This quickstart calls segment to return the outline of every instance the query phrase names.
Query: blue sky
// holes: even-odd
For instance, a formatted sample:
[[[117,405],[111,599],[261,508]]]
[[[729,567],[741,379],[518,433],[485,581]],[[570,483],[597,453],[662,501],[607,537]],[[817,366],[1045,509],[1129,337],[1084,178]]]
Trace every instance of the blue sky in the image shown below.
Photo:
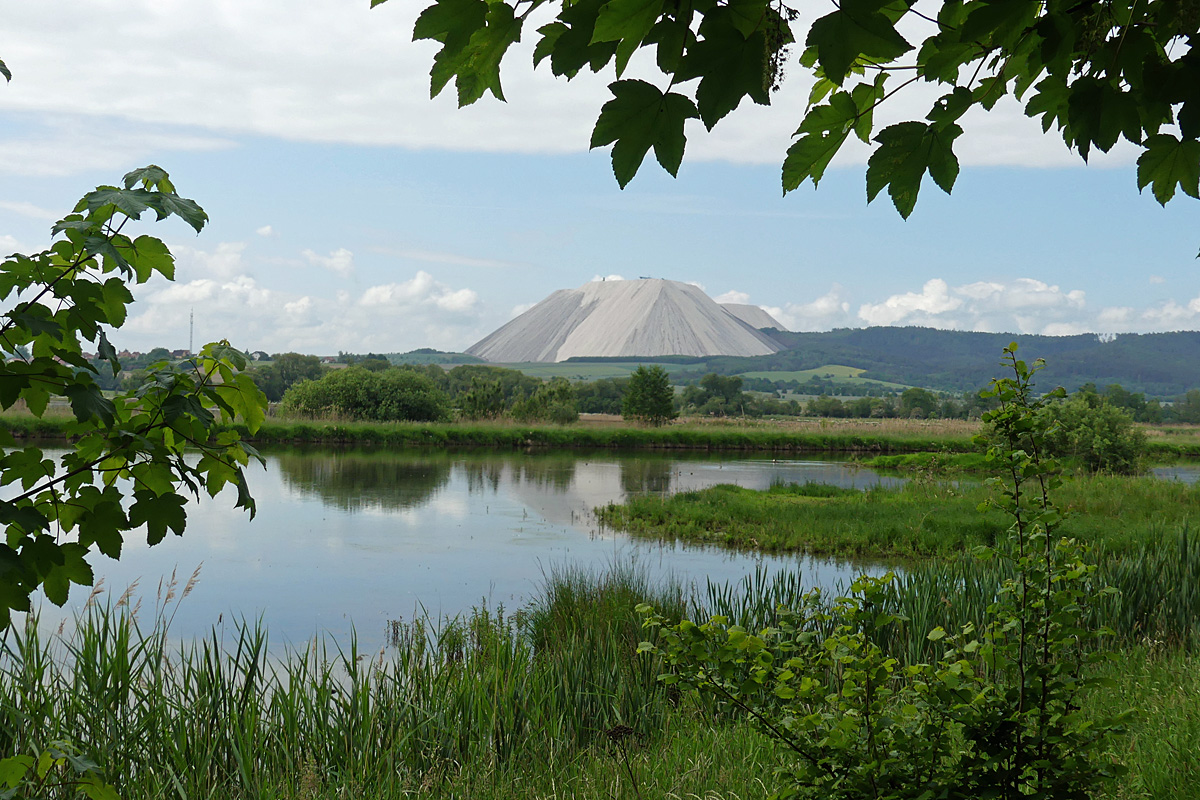
[[[395,1],[369,12],[367,0],[156,0],[106,0],[9,3],[0,51],[15,77],[0,93],[0,244],[7,253],[46,247],[50,224],[88,190],[145,163],[159,163],[213,218],[200,237],[178,223],[154,226],[178,254],[177,282],[143,286],[130,321],[113,340],[132,349],[187,346],[187,313],[194,308],[198,341],[226,337],[241,347],[274,351],[402,351],[425,346],[460,351],[547,294],[602,276],[654,276],[698,283],[714,298],[762,305],[795,330],[897,323],[1032,334],[1195,329],[1200,323],[1200,283],[1195,201],[1181,197],[1164,209],[1136,191],[1132,148],[1122,146],[1087,169],[1011,105],[968,120],[958,151],[964,167],[951,198],[927,182],[913,218],[902,222],[885,198],[865,204],[862,148],[846,153],[819,186],[781,197],[778,168],[808,90],[799,76],[789,81],[771,108],[742,108],[710,134],[695,126],[679,179],[671,180],[650,160],[627,190],[617,189],[605,151],[587,152],[588,135],[612,74],[588,75],[568,85],[529,67],[530,36],[505,62],[506,105],[487,99],[458,111],[450,97],[428,99],[427,68],[435,48],[408,40],[419,3]],[[883,121],[923,116],[923,97],[898,95]]]

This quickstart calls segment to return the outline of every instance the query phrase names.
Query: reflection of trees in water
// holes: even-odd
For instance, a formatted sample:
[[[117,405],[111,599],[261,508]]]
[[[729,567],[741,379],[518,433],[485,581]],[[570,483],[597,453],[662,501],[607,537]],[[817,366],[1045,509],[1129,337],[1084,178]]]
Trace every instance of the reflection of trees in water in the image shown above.
[[[506,480],[518,485],[530,485],[540,488],[562,492],[569,489],[574,479],[578,456],[574,454],[533,454],[507,453],[486,456],[474,455],[465,456],[459,466],[464,470],[469,491],[476,493],[485,491],[495,493]]]
[[[493,457],[480,460],[468,459],[461,466],[465,474],[468,490],[470,494],[483,493],[494,494],[498,491],[504,476],[506,459],[499,457]]]
[[[285,485],[305,495],[318,497],[326,504],[353,511],[363,508],[378,508],[396,510],[416,507],[427,503],[434,494],[449,482],[452,463],[445,455],[408,454],[392,452],[283,452],[276,456]]]
[[[540,488],[547,488],[562,491],[569,489],[574,479],[577,457],[573,454],[564,455],[556,454],[554,455],[532,455],[516,456],[514,462],[518,478],[522,483],[531,484]]]
[[[676,463],[672,459],[636,457],[620,460],[620,472],[622,489],[627,494],[664,493],[669,490]]]

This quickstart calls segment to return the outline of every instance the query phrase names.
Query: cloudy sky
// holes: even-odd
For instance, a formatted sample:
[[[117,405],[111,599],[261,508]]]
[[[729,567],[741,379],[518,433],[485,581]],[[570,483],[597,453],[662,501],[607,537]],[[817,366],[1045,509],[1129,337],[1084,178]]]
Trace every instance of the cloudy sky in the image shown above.
[[[178,257],[177,281],[142,286],[130,321],[113,341],[131,349],[187,347],[189,312],[194,311],[197,342],[226,337],[242,348],[322,353],[464,348],[551,292],[604,276],[653,276],[695,282],[719,300],[762,305],[793,330],[916,324],[959,329],[1058,334],[1200,328],[1200,236],[1194,201],[1181,197],[1164,210],[1135,188],[1133,148],[1120,148],[1086,167],[1012,105],[967,120],[957,149],[964,167],[952,199],[927,182],[913,218],[902,222],[884,198],[865,204],[863,149],[847,152],[818,188],[780,196],[779,166],[808,94],[798,69],[769,108],[743,107],[708,135],[695,123],[680,178],[672,181],[650,160],[626,191],[617,189],[606,151],[587,151],[589,133],[613,75],[585,75],[568,84],[531,67],[532,30],[505,62],[505,105],[486,98],[467,110],[455,109],[451,91],[431,102],[427,74],[435,46],[409,41],[420,0],[396,0],[370,11],[369,0],[1,0],[0,54],[15,75],[0,94],[0,248],[21,253],[47,247],[50,225],[94,185],[117,182],[126,170],[153,162],[168,169],[181,193],[203,204],[213,221],[199,237],[180,223],[151,226]],[[885,121],[923,116],[929,96],[899,94]]]

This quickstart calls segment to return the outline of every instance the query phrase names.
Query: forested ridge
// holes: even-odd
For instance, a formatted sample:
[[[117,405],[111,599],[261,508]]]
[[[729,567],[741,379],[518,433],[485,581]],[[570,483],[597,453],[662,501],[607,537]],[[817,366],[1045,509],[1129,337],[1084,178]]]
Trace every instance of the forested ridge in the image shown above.
[[[975,390],[995,376],[997,369],[995,353],[1015,339],[1030,358],[1042,357],[1053,364],[1053,380],[1071,391],[1090,382],[1102,387],[1116,382],[1128,390],[1161,397],[1178,395],[1200,386],[1200,331],[1140,334],[1122,334],[1106,342],[1094,334],[1052,336],[954,331],[917,327],[870,327],[810,333],[775,332],[771,335],[789,349],[769,356],[742,358],[729,357],[649,359],[655,361],[694,364],[696,371],[729,374],[757,371],[784,371],[813,369],[833,363],[867,370],[859,377],[955,392]]]

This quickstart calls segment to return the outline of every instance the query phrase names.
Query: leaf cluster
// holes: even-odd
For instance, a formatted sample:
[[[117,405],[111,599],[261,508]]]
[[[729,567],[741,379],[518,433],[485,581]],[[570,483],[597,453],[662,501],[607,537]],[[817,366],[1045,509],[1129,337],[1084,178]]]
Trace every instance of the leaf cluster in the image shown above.
[[[460,106],[473,103],[488,91],[503,101],[499,66],[510,45],[520,40],[525,22],[543,5],[554,18],[538,27],[533,64],[547,62],[553,74],[571,79],[585,68],[597,72],[612,64],[617,78],[592,132],[591,147],[612,146],[613,173],[624,188],[652,148],[660,166],[675,176],[685,153],[687,121],[697,119],[710,130],[746,100],[767,106],[789,67],[807,71],[814,81],[810,101],[782,164],[782,184],[785,194],[810,180],[815,186],[852,135],[872,147],[865,180],[869,201],[885,190],[902,216],[911,215],[925,176],[950,193],[960,169],[954,150],[964,116],[973,109],[990,110],[1009,95],[1086,161],[1093,150],[1108,151],[1122,138],[1141,148],[1136,181],[1164,205],[1179,190],[1200,198],[1200,56],[1193,44],[1200,31],[1200,11],[1178,0],[1117,0],[1101,3],[1048,0],[942,0],[933,16],[910,0],[839,0],[809,26],[799,56],[791,59],[798,11],[779,0],[438,0],[420,13],[413,37],[440,43],[431,72],[431,94],[436,96],[454,79]],[[875,129],[875,108],[902,89],[920,82],[939,93],[925,117]],[[656,66],[660,81],[622,77],[639,50]]]
[[[245,357],[226,342],[211,344],[183,366],[163,361],[151,366],[144,383],[127,392],[107,397],[97,379],[103,369],[116,377],[122,366],[106,332],[124,323],[132,296],[128,286],[144,283],[155,273],[172,279],[175,261],[163,241],[150,236],[130,237],[125,228],[149,210],[159,219],[177,215],[199,232],[208,218],[197,204],[178,195],[166,172],[152,165],[125,175],[123,188],[104,186],[84,196],[73,212],[52,227],[57,239],[49,249],[32,255],[12,254],[0,268],[0,300],[13,304],[0,318],[0,409],[21,403],[35,417],[45,414],[52,401],[68,404],[74,417],[71,449],[56,462],[33,446],[18,447],[9,434],[0,432],[0,486],[9,487],[0,501],[0,628],[8,624],[10,610],[30,610],[30,595],[40,587],[53,603],[64,604],[71,584],[91,585],[94,577],[86,556],[94,550],[118,559],[127,533],[144,526],[150,545],[161,541],[168,530],[181,535],[185,525],[182,492],[215,494],[227,484],[236,487],[238,506],[254,512],[243,469],[256,453],[221,426],[236,420],[255,430],[263,419],[265,399],[244,371]],[[85,340],[98,351],[95,361],[84,357]],[[198,452],[198,459],[184,457],[185,451]]]
[[[55,740],[35,755],[18,754],[0,760],[0,798],[33,797],[85,797],[89,800],[120,800],[116,790],[104,781],[101,769],[95,763],[81,755],[72,743]]]

